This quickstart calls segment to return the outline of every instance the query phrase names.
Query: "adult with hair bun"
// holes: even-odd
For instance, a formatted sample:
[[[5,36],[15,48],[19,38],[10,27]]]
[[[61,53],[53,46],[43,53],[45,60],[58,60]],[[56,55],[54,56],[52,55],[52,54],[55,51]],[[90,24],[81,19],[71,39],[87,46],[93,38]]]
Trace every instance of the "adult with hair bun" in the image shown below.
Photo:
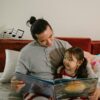
[[[65,50],[71,47],[71,46],[68,42],[61,40],[58,39],[54,37],[53,29],[52,28],[50,24],[46,20],[42,18],[38,19],[35,18],[37,17],[31,16],[29,20],[25,23],[30,27],[30,31],[33,38],[33,41],[25,46],[21,51],[19,57],[18,62],[16,68],[16,73],[11,82],[13,89],[15,89],[19,96],[21,95],[23,98],[23,100],[55,100],[53,97],[53,92],[52,88],[47,86],[48,87],[44,87],[41,89],[45,92],[42,92],[46,95],[37,94],[35,93],[39,91],[36,91],[35,92],[36,88],[35,86],[34,85],[34,83],[38,85],[38,82],[30,82],[30,80],[25,76],[35,76],[40,78],[49,79],[54,79],[55,77],[56,71],[58,66],[62,65],[63,58],[64,56]],[[98,100],[98,96],[100,95],[100,89],[98,89],[90,99],[91,100]],[[23,75],[23,77],[20,75],[19,74],[19,73]],[[34,86],[35,87],[35,90],[34,91]],[[90,56],[86,57],[87,58]],[[29,84],[26,84],[27,83]],[[38,90],[38,87],[37,89]]]
[[[27,25],[31,26],[30,27],[31,34],[33,38],[33,41],[27,45],[21,50],[20,54],[16,68],[16,72],[17,74],[20,73],[24,75],[33,75],[40,78],[47,79],[54,79],[55,74],[57,67],[61,65],[63,60],[65,50],[71,47],[71,46],[68,42],[58,39],[54,38],[54,35],[53,30],[50,24],[46,20],[42,18],[38,19],[35,18],[37,17],[31,16],[29,20],[27,21]],[[35,100],[34,96],[31,94],[37,94],[33,91],[35,91],[33,87],[34,87],[34,82],[31,83],[27,85],[26,84],[22,85],[22,89],[21,86],[20,89],[20,90],[22,94],[24,94],[24,100],[33,100],[29,98],[34,98],[34,100]],[[45,87],[44,90],[45,97],[40,97],[43,98],[38,100],[46,100],[46,98],[50,100],[53,100],[53,96],[52,87],[51,90],[47,87]],[[22,81],[19,81],[19,83],[22,82],[23,84],[23,79],[22,77]],[[18,79],[18,77],[16,74],[16,78]],[[30,80],[24,80],[27,82]],[[17,88],[17,91],[19,91],[19,88]],[[25,92],[26,94],[25,96]],[[21,79],[21,76],[20,77]]]

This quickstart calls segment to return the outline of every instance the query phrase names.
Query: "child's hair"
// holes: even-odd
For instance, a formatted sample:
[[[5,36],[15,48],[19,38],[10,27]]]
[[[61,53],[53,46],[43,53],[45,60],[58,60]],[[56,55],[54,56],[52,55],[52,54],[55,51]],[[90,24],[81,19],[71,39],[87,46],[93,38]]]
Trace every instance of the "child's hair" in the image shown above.
[[[75,58],[79,61],[84,61],[82,63],[76,71],[76,74],[77,78],[87,78],[88,76],[87,67],[86,69],[87,65],[87,61],[85,57],[84,58],[84,53],[82,49],[78,47],[72,47],[68,49],[64,52],[67,53],[72,57],[72,55],[76,57]]]

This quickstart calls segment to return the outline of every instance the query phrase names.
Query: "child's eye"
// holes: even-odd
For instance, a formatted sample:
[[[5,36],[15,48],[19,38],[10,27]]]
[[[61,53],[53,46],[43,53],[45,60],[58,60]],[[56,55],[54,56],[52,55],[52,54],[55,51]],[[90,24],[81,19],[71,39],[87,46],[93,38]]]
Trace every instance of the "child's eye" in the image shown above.
[[[65,57],[64,55],[64,59],[67,59],[66,55]]]
[[[72,61],[72,59],[69,59],[69,61]]]
[[[73,59],[71,58],[67,59],[70,61],[73,61]]]

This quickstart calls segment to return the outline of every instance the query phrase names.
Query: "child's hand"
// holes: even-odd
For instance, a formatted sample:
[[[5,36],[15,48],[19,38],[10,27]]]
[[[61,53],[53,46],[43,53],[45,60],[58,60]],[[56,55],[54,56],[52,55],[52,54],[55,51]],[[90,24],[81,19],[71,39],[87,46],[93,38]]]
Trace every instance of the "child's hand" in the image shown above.
[[[98,100],[100,97],[100,88],[97,88],[93,94],[89,97],[90,99],[91,100]]]

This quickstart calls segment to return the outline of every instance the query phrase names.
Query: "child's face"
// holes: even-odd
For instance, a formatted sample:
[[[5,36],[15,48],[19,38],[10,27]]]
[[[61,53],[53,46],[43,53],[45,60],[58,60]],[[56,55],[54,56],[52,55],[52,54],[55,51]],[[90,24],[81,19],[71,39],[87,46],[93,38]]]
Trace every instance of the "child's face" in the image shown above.
[[[77,70],[80,64],[80,60],[79,62],[74,55],[71,55],[67,53],[66,52],[64,58],[63,63],[67,71],[75,72],[76,70],[76,68]]]

